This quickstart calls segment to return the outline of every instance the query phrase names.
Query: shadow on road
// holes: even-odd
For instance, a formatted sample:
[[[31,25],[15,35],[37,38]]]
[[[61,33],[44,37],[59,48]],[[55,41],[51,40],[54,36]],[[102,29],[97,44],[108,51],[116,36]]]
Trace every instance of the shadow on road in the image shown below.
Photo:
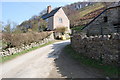
[[[67,54],[62,51],[58,59],[55,59],[55,63],[58,71],[61,75],[62,74],[63,77],[66,76],[69,78],[103,78],[103,74],[102,76],[101,73],[98,72],[98,70],[91,68],[79,63],[79,62],[74,60]]]
[[[54,59],[55,67],[57,68],[56,72],[54,70],[52,73],[53,75],[54,71],[56,74],[57,71],[57,73],[61,74],[62,77],[73,78],[104,78],[102,74],[101,76],[101,73],[97,70],[93,68],[91,68],[79,63],[80,62],[76,61],[69,56],[69,54],[66,54],[63,50],[63,48],[67,45],[71,43],[69,42],[65,42],[61,43],[53,44],[52,49],[54,50],[48,54],[48,58],[56,58]]]
[[[79,63],[79,62],[74,60],[74,59],[71,58],[68,53],[66,54],[63,50],[64,47],[69,44],[69,42],[65,42],[63,43],[53,44],[53,48],[52,46],[53,51],[50,53],[49,52],[48,58],[55,58],[54,62],[57,69],[57,73],[61,74],[63,76],[61,77],[74,78],[104,78],[104,76],[99,73],[99,71],[93,68],[91,68]]]

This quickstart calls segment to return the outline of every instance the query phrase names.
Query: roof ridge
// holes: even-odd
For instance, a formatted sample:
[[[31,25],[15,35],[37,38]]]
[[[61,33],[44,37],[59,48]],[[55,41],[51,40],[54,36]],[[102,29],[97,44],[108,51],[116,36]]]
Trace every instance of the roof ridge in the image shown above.
[[[54,16],[55,13],[61,8],[63,7],[59,7],[54,9],[49,13],[44,14],[41,18],[46,19],[52,16]]]
[[[85,28],[94,21],[101,15],[108,10],[111,9],[118,7],[120,7],[120,5],[112,7],[110,7],[104,10],[97,16],[91,21],[87,24],[80,30],[83,30]]]

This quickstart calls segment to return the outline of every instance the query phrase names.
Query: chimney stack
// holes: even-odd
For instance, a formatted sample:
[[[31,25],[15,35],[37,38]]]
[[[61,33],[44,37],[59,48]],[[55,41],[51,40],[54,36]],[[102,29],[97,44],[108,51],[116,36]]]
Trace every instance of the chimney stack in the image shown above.
[[[47,8],[47,13],[50,13],[52,9],[51,10],[51,6],[50,4]]]

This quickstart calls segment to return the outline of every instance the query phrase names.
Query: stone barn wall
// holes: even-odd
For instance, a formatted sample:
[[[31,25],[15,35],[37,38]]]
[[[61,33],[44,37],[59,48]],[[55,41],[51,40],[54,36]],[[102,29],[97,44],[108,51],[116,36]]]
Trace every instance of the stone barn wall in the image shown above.
[[[120,23],[120,13],[119,15],[120,11],[120,6],[118,6],[116,7],[109,8],[104,11],[99,15],[92,21],[88,24],[87,24],[83,30],[86,34],[87,32],[87,35],[91,36],[89,35],[96,35],[109,34],[117,32],[115,31],[117,30],[113,27],[118,27],[113,24],[117,24]]]

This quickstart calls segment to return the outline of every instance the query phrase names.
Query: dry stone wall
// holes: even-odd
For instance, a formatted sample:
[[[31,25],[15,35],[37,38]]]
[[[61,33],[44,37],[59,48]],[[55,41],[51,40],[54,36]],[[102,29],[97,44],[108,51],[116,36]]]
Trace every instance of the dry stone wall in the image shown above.
[[[9,48],[5,50],[2,50],[0,53],[1,56],[6,57],[4,56],[9,56],[14,54],[18,54],[18,53],[28,49],[42,45],[49,42],[54,41],[54,39],[53,32],[51,35],[46,38],[45,38],[42,40],[36,43],[37,42],[32,43],[28,45],[24,45],[18,48],[17,47]]]
[[[79,52],[79,54],[82,54],[90,58],[98,60],[104,63],[111,64],[116,64],[120,63],[118,61],[118,56],[119,58],[118,54],[120,53],[119,47],[120,43],[120,34],[115,33],[110,35],[102,35],[104,36],[100,35],[92,36],[87,37],[85,34],[81,33],[73,33],[72,37],[71,38],[71,44],[74,50],[77,50],[75,51]]]

